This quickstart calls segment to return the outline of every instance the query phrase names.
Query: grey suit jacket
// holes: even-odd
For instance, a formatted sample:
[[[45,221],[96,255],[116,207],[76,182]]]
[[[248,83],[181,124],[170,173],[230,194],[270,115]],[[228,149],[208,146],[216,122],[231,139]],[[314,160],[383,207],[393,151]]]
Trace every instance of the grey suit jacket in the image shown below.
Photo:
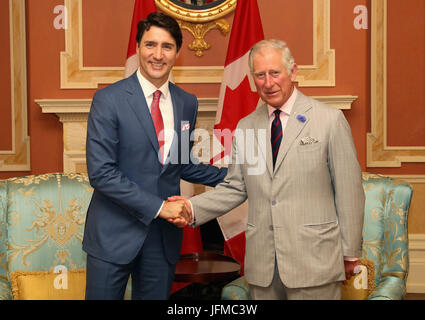
[[[271,283],[276,260],[281,281],[289,288],[297,288],[317,286],[345,279],[343,256],[360,257],[364,204],[364,193],[361,180],[361,169],[358,163],[349,125],[341,111],[305,96],[299,92],[287,124],[274,170],[272,163],[269,120],[266,104],[260,107],[238,123],[237,131],[242,138],[234,138],[232,146],[232,162],[225,180],[214,189],[191,199],[197,226],[228,212],[248,199],[249,212],[246,233],[245,275],[249,284],[266,287]]]

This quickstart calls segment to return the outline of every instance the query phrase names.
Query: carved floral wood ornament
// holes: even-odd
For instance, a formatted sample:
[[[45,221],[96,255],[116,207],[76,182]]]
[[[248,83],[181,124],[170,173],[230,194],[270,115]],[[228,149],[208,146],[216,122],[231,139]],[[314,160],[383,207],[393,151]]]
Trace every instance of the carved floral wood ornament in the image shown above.
[[[195,51],[195,55],[199,57],[203,56],[203,51],[208,49],[212,46],[204,40],[205,35],[212,29],[217,29],[225,36],[230,30],[230,24],[222,17],[234,11],[236,7],[237,0],[192,0],[188,1],[182,0],[155,0],[157,7],[177,20],[181,28],[187,30],[193,35],[194,39],[192,43],[188,45],[190,50]]]

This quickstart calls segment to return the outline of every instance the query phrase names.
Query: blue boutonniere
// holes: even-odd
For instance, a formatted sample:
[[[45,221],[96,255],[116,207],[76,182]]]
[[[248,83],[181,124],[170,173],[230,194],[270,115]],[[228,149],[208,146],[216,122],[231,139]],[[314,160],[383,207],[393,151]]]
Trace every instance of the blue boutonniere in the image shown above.
[[[296,118],[300,121],[304,123],[306,121],[306,117],[302,115],[297,115]]]

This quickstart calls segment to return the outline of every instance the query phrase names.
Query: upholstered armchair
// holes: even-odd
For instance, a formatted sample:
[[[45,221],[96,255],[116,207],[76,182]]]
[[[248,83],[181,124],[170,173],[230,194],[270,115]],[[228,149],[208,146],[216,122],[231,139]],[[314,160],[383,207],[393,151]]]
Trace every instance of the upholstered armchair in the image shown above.
[[[85,273],[86,255],[82,248],[82,240],[86,213],[92,194],[88,178],[85,174],[74,174],[53,173],[0,180],[0,299],[66,299],[85,299]],[[130,297],[127,289],[126,298]]]
[[[50,298],[59,299],[77,299],[84,298],[85,280],[85,263],[86,257],[81,246],[86,211],[93,191],[90,186],[86,175],[78,174],[62,174],[57,173],[14,178],[0,181],[1,216],[0,261],[0,299],[46,299]],[[65,286],[67,290],[60,290]]]
[[[409,267],[408,234],[408,214],[413,190],[411,186],[404,182],[399,180],[384,176],[365,173],[363,176],[363,185],[366,195],[364,225],[363,230],[363,257],[374,261],[375,265],[375,288],[368,297],[368,299],[403,299],[406,292],[406,284]]]
[[[362,255],[363,274],[358,278],[354,277],[350,282],[343,287],[343,298],[348,299],[392,300],[403,299],[406,292],[406,283],[409,267],[408,234],[408,214],[412,193],[412,187],[403,181],[379,175],[364,173],[362,181],[366,197],[364,216]],[[222,300],[246,300],[250,299],[249,287],[244,277],[240,277],[224,287],[222,291]],[[359,293],[362,289],[365,294]]]

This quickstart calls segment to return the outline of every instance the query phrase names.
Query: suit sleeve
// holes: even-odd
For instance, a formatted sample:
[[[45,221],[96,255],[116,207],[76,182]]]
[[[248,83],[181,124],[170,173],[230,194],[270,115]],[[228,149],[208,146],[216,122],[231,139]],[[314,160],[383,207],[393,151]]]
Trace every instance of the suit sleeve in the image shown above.
[[[107,92],[103,91],[98,91],[94,96],[88,120],[86,146],[87,168],[91,185],[94,189],[122,207],[126,208],[129,213],[133,215],[144,224],[148,225],[155,216],[164,201],[158,197],[143,190],[134,182],[129,179],[120,171],[118,164],[119,129],[117,121],[116,110],[113,97],[109,96]]]
[[[245,182],[243,175],[242,164],[238,161],[236,161],[238,149],[237,144],[238,139],[233,139],[232,148],[232,156],[227,175],[223,181],[212,190],[203,193],[190,199],[196,219],[196,225],[201,225],[211,220],[227,213],[241,204],[247,199],[247,192]]]
[[[347,257],[361,257],[361,252],[362,230],[363,224],[365,195],[362,184],[362,176],[361,169],[357,160],[357,156],[349,125],[341,111],[340,110],[337,119],[331,130],[329,142],[329,152],[328,157],[329,165],[335,196],[335,204],[341,231],[343,251],[343,255]]]
[[[183,168],[181,178],[189,182],[199,184],[203,184],[209,186],[214,187],[223,180],[227,173],[228,168],[219,168],[212,165],[208,165],[201,163],[196,158],[194,162],[193,160],[194,158],[192,152],[193,145],[193,141],[190,141],[189,146],[189,163],[183,164]],[[196,97],[194,97],[194,114],[193,118],[191,122],[191,133],[195,128],[197,116],[198,104]]]

